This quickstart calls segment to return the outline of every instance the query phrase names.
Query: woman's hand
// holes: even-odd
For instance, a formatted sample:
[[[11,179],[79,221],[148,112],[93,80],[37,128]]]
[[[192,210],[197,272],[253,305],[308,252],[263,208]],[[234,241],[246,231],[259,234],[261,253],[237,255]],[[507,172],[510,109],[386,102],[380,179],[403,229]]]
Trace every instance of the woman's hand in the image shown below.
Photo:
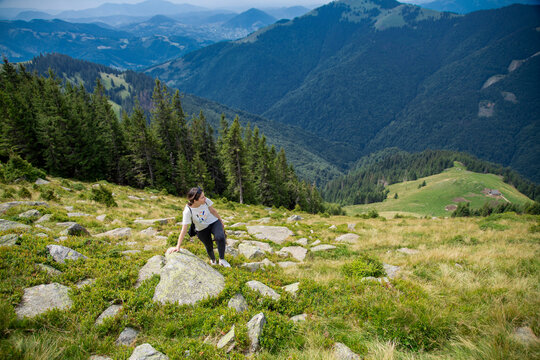
[[[178,252],[180,248],[177,246],[175,247],[171,247],[167,249],[166,254],[170,254],[176,252]]]

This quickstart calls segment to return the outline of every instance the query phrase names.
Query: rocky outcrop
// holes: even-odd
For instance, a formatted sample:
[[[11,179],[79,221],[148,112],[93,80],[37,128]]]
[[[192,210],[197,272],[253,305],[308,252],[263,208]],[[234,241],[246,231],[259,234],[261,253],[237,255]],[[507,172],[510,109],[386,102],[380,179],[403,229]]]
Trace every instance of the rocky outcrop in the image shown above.
[[[252,272],[254,272],[260,269],[263,269],[269,266],[274,266],[276,265],[266,258],[259,262],[245,263],[240,266],[244,268],[245,268]]]
[[[248,245],[253,246],[266,253],[274,253],[274,251],[270,244],[264,242],[256,241],[251,241],[247,240],[242,243]]]
[[[0,231],[6,231],[16,229],[20,229],[29,230],[31,227],[27,225],[8,220],[0,219]]]
[[[210,297],[217,296],[224,289],[225,283],[224,277],[217,271],[205,262],[185,249],[181,249],[177,252],[166,255],[166,263],[160,272],[161,279],[155,290],[153,300],[163,303],[176,303],[180,305],[187,304],[194,304],[203,299]]]
[[[49,310],[56,309],[67,309],[72,306],[72,302],[68,294],[69,288],[57,283],[51,283],[53,284],[40,285],[24,289],[24,293],[21,304],[15,309],[18,318],[31,317],[41,314]]]
[[[262,226],[258,225],[256,226],[248,226],[247,229],[249,234],[254,235],[258,239],[265,240],[269,240],[278,244],[282,244],[288,237],[293,235],[293,232],[289,229],[285,227],[269,226]]]
[[[49,206],[46,202],[32,201],[12,201],[14,202],[9,202],[0,204],[0,214],[4,213],[8,210],[13,207],[20,206],[43,206],[47,207]]]
[[[15,234],[7,234],[9,235],[0,236],[0,246],[12,246],[16,245],[17,239],[18,241],[19,236]]]
[[[399,266],[390,265],[390,264],[383,263],[383,266],[388,278],[392,279],[395,278],[401,269]]]
[[[131,355],[128,360],[169,360],[169,357],[153,348],[150,344],[146,343],[136,347]]]
[[[284,286],[283,287],[284,290],[294,296],[295,296],[297,292],[299,289],[299,282],[297,282]]]
[[[65,260],[70,260],[87,259],[87,257],[76,251],[70,248],[64,246],[58,245],[47,245],[46,247],[53,258],[57,262],[61,263],[65,263]]]
[[[32,209],[18,215],[19,218],[36,218],[41,216],[41,214],[38,210]]]

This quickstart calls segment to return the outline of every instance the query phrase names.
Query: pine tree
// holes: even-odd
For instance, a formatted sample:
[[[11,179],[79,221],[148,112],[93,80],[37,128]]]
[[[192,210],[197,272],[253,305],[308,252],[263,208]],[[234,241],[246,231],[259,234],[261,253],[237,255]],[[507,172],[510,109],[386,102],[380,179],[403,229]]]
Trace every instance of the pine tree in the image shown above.
[[[231,126],[225,133],[225,137],[222,141],[222,147],[221,151],[222,157],[222,162],[228,182],[227,192],[233,199],[238,200],[241,204],[244,203],[244,196],[245,170],[246,161],[245,156],[245,152],[242,137],[242,130],[239,122],[239,118],[236,116]]]

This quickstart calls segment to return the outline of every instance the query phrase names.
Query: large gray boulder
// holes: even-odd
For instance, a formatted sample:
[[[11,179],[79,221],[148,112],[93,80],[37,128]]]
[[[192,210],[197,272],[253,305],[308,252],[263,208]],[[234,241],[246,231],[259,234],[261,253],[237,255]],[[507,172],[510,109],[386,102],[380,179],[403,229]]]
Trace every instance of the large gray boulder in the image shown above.
[[[160,352],[154,349],[150,344],[146,343],[136,347],[131,355],[128,360],[169,360],[169,357]]]
[[[17,234],[9,234],[0,237],[0,246],[15,246],[18,239],[19,238]]]
[[[246,285],[253,290],[259,292],[261,295],[270,297],[274,300],[279,300],[280,296],[277,292],[266,285],[258,281],[254,280],[247,282]]]
[[[298,259],[296,260],[302,261],[304,260],[307,254],[307,249],[304,248],[300,246],[292,246],[290,247],[285,247],[280,250],[281,252],[285,252],[293,256],[293,258]]]
[[[155,290],[153,300],[163,303],[192,304],[209,297],[217,296],[224,289],[225,283],[225,279],[220,273],[205,262],[190,252],[185,249],[181,249],[177,252],[166,255],[166,263],[160,272],[160,281]]]
[[[70,260],[87,259],[87,257],[76,251],[70,248],[64,246],[58,245],[47,245],[46,247],[53,258],[57,262],[61,263],[65,263],[65,260]]]
[[[16,206],[24,206],[22,205],[29,206],[43,206],[47,207],[49,206],[46,202],[34,201],[12,201],[14,202],[9,202],[0,204],[0,214],[4,213],[9,209]]]
[[[29,230],[31,227],[27,225],[12,221],[1,219],[0,220],[0,231],[6,231],[14,229],[20,229]]]
[[[155,274],[159,274],[161,270],[165,263],[165,257],[160,255],[155,255],[149,259],[145,265],[140,269],[137,281],[134,287],[138,288],[144,280],[151,278]]]
[[[53,283],[51,284],[46,284],[24,289],[24,293],[21,304],[15,309],[18,318],[31,317],[41,314],[49,310],[56,309],[68,309],[72,306],[72,302],[68,294],[69,288],[57,283]]]
[[[248,336],[250,340],[250,344],[249,351],[251,353],[258,351],[260,347],[259,342],[259,338],[261,334],[263,328],[266,323],[266,319],[263,313],[259,313],[252,318],[247,324]]]
[[[255,226],[247,226],[248,233],[255,236],[257,239],[264,240],[269,240],[278,244],[282,244],[288,237],[293,235],[292,231],[286,227],[270,226],[265,226],[257,225]]]
[[[132,232],[131,228],[127,227],[123,228],[119,228],[95,235],[95,237],[101,238],[102,237],[121,238],[130,237]]]
[[[356,354],[349,348],[347,346],[339,342],[334,344],[333,351],[334,356],[336,360],[359,360],[360,356]]]
[[[123,307],[120,305],[110,305],[106,310],[102,312],[96,320],[94,325],[102,325],[105,320],[106,319],[114,317],[121,311]]]
[[[139,332],[136,330],[132,328],[128,327],[126,327],[119,336],[115,342],[116,346],[117,345],[131,346],[135,341],[137,337]]]

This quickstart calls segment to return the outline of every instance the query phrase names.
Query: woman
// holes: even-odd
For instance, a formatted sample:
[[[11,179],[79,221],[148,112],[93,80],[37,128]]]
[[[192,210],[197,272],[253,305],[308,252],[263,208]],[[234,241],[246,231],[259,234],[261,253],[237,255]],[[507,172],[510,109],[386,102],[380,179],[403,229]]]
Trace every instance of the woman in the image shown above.
[[[212,265],[219,265],[230,268],[230,264],[224,259],[226,240],[224,229],[224,224],[217,211],[212,207],[213,203],[210,199],[206,198],[202,189],[198,187],[190,189],[187,195],[188,201],[183,213],[182,229],[178,239],[178,243],[176,247],[169,249],[169,252],[175,252],[179,250],[183,240],[192,222],[194,223],[197,231],[197,236],[204,244]],[[212,239],[212,233],[217,244],[219,256],[219,263],[215,258]]]

